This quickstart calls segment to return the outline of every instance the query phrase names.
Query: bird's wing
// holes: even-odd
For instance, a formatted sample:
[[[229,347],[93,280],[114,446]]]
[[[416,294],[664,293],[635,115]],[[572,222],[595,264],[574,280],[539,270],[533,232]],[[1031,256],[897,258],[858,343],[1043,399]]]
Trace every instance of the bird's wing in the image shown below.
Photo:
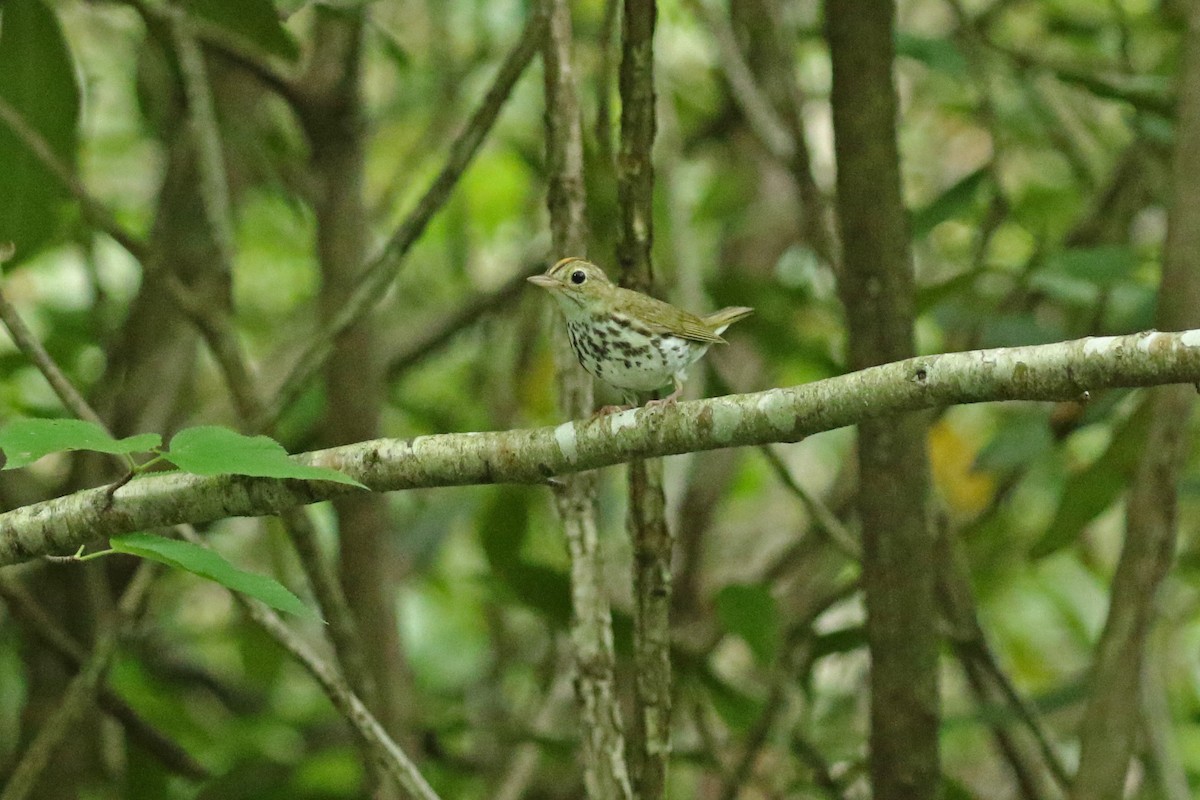
[[[723,343],[725,340],[714,332],[703,320],[695,315],[652,297],[629,290],[621,289],[620,303],[629,309],[634,318],[654,333],[664,334],[668,333],[689,340],[710,343]]]

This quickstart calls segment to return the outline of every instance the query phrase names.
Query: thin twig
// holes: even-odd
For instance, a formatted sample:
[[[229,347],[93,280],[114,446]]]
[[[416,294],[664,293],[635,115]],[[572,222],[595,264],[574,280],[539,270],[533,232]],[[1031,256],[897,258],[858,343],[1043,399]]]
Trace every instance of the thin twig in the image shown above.
[[[814,783],[821,789],[830,800],[846,800],[847,796],[833,776],[831,768],[815,744],[796,731],[791,737],[790,742],[793,752],[812,770]]]
[[[535,775],[537,766],[543,755],[544,747],[535,742],[524,742],[516,747],[510,757],[502,778],[498,782],[491,800],[519,800],[529,794],[528,789]],[[530,723],[530,729],[534,737],[542,735],[555,716],[569,700],[570,686],[567,673],[563,670],[553,682],[542,701],[542,705]]]
[[[719,796],[720,800],[736,800],[747,779],[752,776],[754,765],[773,728],[780,716],[786,709],[784,690],[787,683],[782,674],[776,676],[772,682],[766,699],[761,711],[746,733],[742,751],[733,767],[723,778],[723,783]]]
[[[195,35],[204,45],[253,75],[295,107],[300,105],[297,81],[290,75],[279,69],[258,50],[248,43],[231,35],[225,30],[202,19],[194,17],[188,19]],[[161,7],[143,0],[121,0],[139,13],[147,28],[164,42],[169,41],[170,37],[168,30],[172,23],[172,17],[176,12],[172,6]]]
[[[221,262],[219,272],[231,273],[235,247],[229,189],[214,101],[203,57],[186,15],[176,9],[168,18],[172,43],[178,55],[188,105],[189,123],[200,180],[197,188],[210,234]],[[280,515],[323,616],[329,621],[328,631],[341,666],[359,694],[370,701],[375,695],[374,684],[367,670],[363,644],[347,599],[330,559],[317,547],[315,530],[305,508],[288,509]],[[238,341],[229,315],[208,303],[195,308],[191,318],[205,339],[221,370],[243,426],[260,417],[265,407],[249,362]]]
[[[210,778],[211,774],[207,767],[195,760],[182,745],[170,738],[143,717],[119,694],[104,682],[98,686],[97,702],[100,708],[120,723],[131,739],[160,761],[166,768],[182,776],[198,781]],[[88,658],[87,652],[51,615],[47,614],[20,582],[11,576],[0,574],[0,597],[13,615],[25,620],[25,627],[71,668],[78,670]]]
[[[1189,787],[1188,772],[1181,760],[1179,752],[1179,744],[1174,734],[1174,727],[1167,689],[1163,682],[1162,669],[1168,659],[1148,658],[1143,663],[1141,718],[1150,770],[1164,800],[1188,800],[1196,796]]]
[[[816,528],[832,547],[853,561],[858,561],[861,557],[861,547],[857,538],[837,517],[824,501],[814,495],[796,481],[788,467],[770,445],[763,445],[758,448],[785,487],[799,499],[809,513]]]
[[[938,537],[936,555],[938,563],[938,602],[941,614],[951,630],[950,642],[974,693],[985,703],[998,695],[997,702],[1005,703],[1024,725],[1040,752],[1043,761],[1061,791],[1066,792],[1070,785],[1070,778],[1035,709],[1018,691],[1001,666],[987,640],[980,622],[965,556],[956,535],[943,524]],[[1004,725],[992,725],[992,733],[1002,754],[1009,764],[1025,797],[1038,798],[1042,788],[1036,779],[1037,771],[1026,763],[1025,755]]]
[[[172,45],[178,57],[184,92],[187,100],[188,126],[192,139],[199,178],[198,192],[209,230],[221,262],[220,271],[227,272],[231,269],[234,252],[234,239],[230,197],[222,142],[218,128],[216,107],[203,55],[188,18],[182,10],[172,7],[168,18]]]
[[[17,310],[8,299],[4,292],[0,288],[0,319],[6,327],[18,349],[26,355],[43,375],[63,404],[75,417],[103,426],[103,422],[95,413],[69,380],[61,371],[40,342],[24,322]]]
[[[4,122],[17,138],[80,204],[83,216],[89,223],[107,234],[140,262],[145,263],[149,249],[145,242],[125,229],[105,206],[91,196],[82,182],[68,166],[60,160],[46,141],[6,99],[0,97],[0,121]]]
[[[376,759],[413,795],[426,800],[434,800],[436,796],[424,781],[409,758],[391,738],[341,676],[336,667],[325,661],[296,638],[283,622],[267,608],[235,592],[234,596],[245,606],[250,617],[306,667],[318,680],[359,736],[368,743]],[[85,688],[94,686],[107,660],[99,658],[101,641],[97,645],[87,667],[89,675],[82,677],[82,670],[67,692],[72,707],[63,711],[64,718],[74,713],[74,707],[87,699]],[[182,538],[202,546],[207,546],[191,524],[177,524],[176,531]],[[61,370],[47,354],[39,366],[69,384]],[[70,392],[83,403],[79,410],[83,418],[98,420],[98,416],[72,386]],[[101,534],[86,524],[78,529],[90,540]],[[31,761],[28,770],[31,781],[41,769],[35,761]],[[101,508],[103,513],[111,511],[111,506],[102,501],[92,506]],[[32,759],[44,758],[40,749]],[[116,648],[115,631],[110,631],[115,638],[109,647]],[[0,800],[12,800],[7,796],[10,786]],[[126,592],[126,597],[136,582],[136,577]],[[105,489],[93,490],[103,496]],[[151,529],[159,525],[138,526]],[[44,349],[30,337],[44,354]],[[52,733],[48,731],[46,735],[48,742]]]
[[[347,719],[359,734],[376,748],[379,759],[388,774],[408,793],[419,800],[438,800],[438,796],[403,750],[397,745],[333,666],[321,658],[282,621],[278,615],[260,602],[236,593],[234,595],[250,618],[300,663],[316,679],[339,712]]]
[[[1135,748],[1141,713],[1147,642],[1158,616],[1156,596],[1173,563],[1178,538],[1178,484],[1188,458],[1190,421],[1196,396],[1188,387],[1157,387],[1148,399],[1153,408],[1152,418],[1132,480],[1126,504],[1126,533],[1114,576],[1106,621],[1094,656],[1089,695],[1080,729],[1079,764],[1070,796],[1074,800],[1105,800],[1123,796],[1128,765]],[[1188,3],[1188,27],[1184,39],[1171,174],[1176,177],[1172,187],[1156,319],[1159,328],[1175,330],[1200,323],[1200,277],[1194,267],[1194,255],[1200,247],[1200,187],[1181,177],[1196,174],[1200,161],[1200,4]]]
[[[724,13],[705,0],[686,0],[686,4],[706,24],[716,43],[722,68],[730,85],[732,98],[741,108],[751,130],[771,155],[782,163],[791,162],[795,152],[795,143],[784,122],[776,112],[770,100],[762,90],[742,55],[730,22]]]
[[[0,796],[0,800],[23,800],[32,790],[56,751],[64,742],[97,694],[97,687],[104,675],[115,652],[124,628],[138,615],[158,568],[156,562],[142,561],[127,586],[118,604],[117,615],[99,636],[91,653],[67,687],[58,706],[45,721],[17,764]]]
[[[523,270],[493,291],[478,294],[469,298],[458,308],[446,314],[440,319],[421,325],[418,331],[406,326],[396,339],[398,347],[388,349],[391,353],[386,369],[387,379],[392,380],[428,358],[447,344],[458,334],[478,322],[487,315],[513,302],[521,292],[528,288],[527,277],[533,270]]]
[[[597,47],[599,51],[599,64],[596,71],[597,85],[596,95],[597,103],[595,126],[595,134],[600,153],[607,168],[611,169],[615,167],[614,156],[611,101],[613,72],[613,44],[621,11],[622,0],[605,0],[604,12]]]
[[[438,210],[444,205],[490,130],[518,79],[540,46],[544,35],[545,16],[535,13],[530,16],[520,38],[503,62],[491,86],[466,126],[452,144],[445,165],[410,213],[393,234],[383,249],[364,267],[355,287],[341,308],[331,315],[314,335],[285,379],[265,412],[253,424],[254,429],[268,429],[303,391],[331,353],[334,340],[381,301],[407,254]]]
[[[174,304],[199,330],[227,381],[239,410],[253,411],[262,402],[253,398],[251,371],[240,352],[230,326],[217,312],[194,296],[192,291],[173,273],[156,267],[147,243],[123,227],[106,207],[94,198],[72,172],[54,153],[41,135],[0,97],[0,120],[4,121],[22,142],[80,203],[85,219],[112,238],[140,263],[147,274],[159,279]]]

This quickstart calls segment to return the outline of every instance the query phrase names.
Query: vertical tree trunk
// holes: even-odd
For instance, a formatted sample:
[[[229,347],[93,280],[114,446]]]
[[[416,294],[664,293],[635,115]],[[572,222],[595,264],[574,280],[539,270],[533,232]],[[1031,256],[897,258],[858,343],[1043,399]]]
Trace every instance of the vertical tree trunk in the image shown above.
[[[364,157],[364,121],[359,88],[363,25],[362,13],[321,9],[315,22],[313,59],[310,66],[311,112],[305,117],[312,149],[312,166],[317,188],[314,204],[317,227],[317,245],[322,277],[321,309],[325,319],[337,312],[350,296],[366,260],[367,236],[363,181]],[[394,602],[394,557],[389,547],[386,497],[364,493],[335,500],[339,534],[339,567],[341,582],[359,634],[366,669],[365,684],[356,687],[377,718],[394,737],[401,733],[401,693],[405,674]],[[326,409],[323,436],[330,445],[379,438],[383,390],[383,371],[372,320],[368,317],[337,338],[325,372]]]
[[[1155,617],[1155,596],[1173,561],[1176,539],[1177,486],[1187,453],[1187,429],[1196,390],[1190,385],[1153,388],[1153,411],[1145,449],[1135,474],[1127,504],[1127,524],[1124,544],[1113,583],[1110,606],[1092,672],[1089,698],[1080,734],[1080,763],[1071,794],[1072,800],[1117,800],[1124,796],[1125,778],[1141,725],[1142,674],[1147,642]],[[1173,188],[1157,315],[1158,329],[1179,330],[1200,325],[1200,279],[1195,262],[1200,251],[1200,186],[1194,178],[1200,168],[1200,2],[1189,2],[1189,24],[1184,44],[1172,174]]]
[[[596,521],[596,473],[588,472],[560,477],[561,486],[554,488],[556,508],[563,525],[570,555],[573,617],[571,633],[575,687],[580,709],[580,726],[585,787],[590,800],[619,800],[632,797],[632,790],[625,760],[625,742],[615,679],[615,656],[610,605],[606,589]],[[572,25],[568,0],[546,0],[543,12],[549,15],[544,53],[545,77],[547,160],[549,183],[547,199],[555,259],[587,254],[587,223],[581,112],[572,57]],[[585,417],[593,411],[592,378],[583,370],[556,320],[553,336],[560,411],[567,419]]]
[[[939,787],[937,644],[935,629],[935,582],[934,533],[927,514],[928,470],[923,419],[917,415],[866,421],[859,428],[860,483],[858,505],[863,531],[863,581],[867,611],[867,636],[871,656],[870,771],[876,800],[920,800],[937,796]],[[849,325],[850,367],[854,369],[913,356],[914,291],[896,139],[896,96],[892,80],[894,4],[883,0],[827,0],[825,11],[833,74],[832,97],[837,169],[837,208],[844,259],[839,288]]]
[[[633,547],[635,707],[630,748],[630,760],[637,796],[645,800],[656,800],[664,796],[670,751],[671,687],[670,626],[672,534],[666,522],[661,459],[628,463],[629,510],[627,523]],[[654,175],[652,155],[656,124],[653,39],[657,15],[655,0],[625,0],[622,19],[622,59],[619,76],[619,90],[622,103],[620,138],[617,169],[619,226],[617,253],[623,285],[648,293],[652,287],[653,197]]]

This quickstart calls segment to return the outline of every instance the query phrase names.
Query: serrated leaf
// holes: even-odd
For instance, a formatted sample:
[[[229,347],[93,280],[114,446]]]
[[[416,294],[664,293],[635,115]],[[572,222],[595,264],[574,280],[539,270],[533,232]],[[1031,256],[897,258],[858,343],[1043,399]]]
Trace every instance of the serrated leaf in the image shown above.
[[[0,447],[7,460],[4,469],[18,468],[33,462],[50,453],[78,450],[85,450],[116,454],[125,454],[152,450],[161,444],[161,437],[154,433],[140,434],[117,440],[97,425],[82,420],[58,419],[21,418],[10,421],[0,428]]]
[[[289,31],[283,26],[273,4],[267,0],[187,0],[185,6],[192,15],[212,23],[239,37],[252,43],[266,52],[292,62],[298,60],[299,48]]]
[[[76,159],[79,94],[72,58],[55,14],[42,0],[9,0],[0,4],[0,95],[47,144],[60,161],[71,168]],[[27,258],[51,238],[59,224],[59,206],[68,193],[9,128],[7,124],[0,122],[0,229],[0,242],[14,242],[17,260]]]
[[[218,583],[232,590],[255,598],[280,611],[311,618],[317,615],[289,590],[271,577],[242,570],[232,565],[216,552],[192,543],[145,533],[133,533],[110,538],[110,546],[113,550],[152,560],[187,571]]]
[[[171,439],[169,451],[163,454],[166,459],[184,471],[199,475],[237,474],[257,477],[323,480],[368,488],[350,476],[333,469],[300,464],[291,458],[281,444],[265,436],[246,436],[219,426],[200,426],[182,430]]]
[[[1031,550],[1031,557],[1040,558],[1049,555],[1072,543],[1087,525],[1114,502],[1125,489],[1143,451],[1151,418],[1151,403],[1144,399],[1142,403],[1114,434],[1106,451],[1090,465],[1068,479],[1054,519],[1047,531]]]
[[[767,665],[772,662],[779,649],[781,633],[778,606],[768,587],[762,584],[736,584],[723,587],[718,593],[716,599],[716,610],[718,618],[727,631],[740,637],[747,643],[760,665]]]

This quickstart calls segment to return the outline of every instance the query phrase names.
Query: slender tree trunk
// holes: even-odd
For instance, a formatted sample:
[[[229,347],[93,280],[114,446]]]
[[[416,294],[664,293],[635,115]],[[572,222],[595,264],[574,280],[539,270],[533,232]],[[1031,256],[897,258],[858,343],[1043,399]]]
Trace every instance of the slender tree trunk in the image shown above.
[[[937,797],[939,787],[937,641],[935,630],[935,537],[927,512],[928,474],[923,417],[912,414],[864,421],[859,427],[860,484],[858,502],[863,538],[863,581],[867,612],[867,634],[872,663],[870,682],[870,774],[876,800],[920,800]],[[883,0],[828,0],[825,10],[833,73],[832,97],[837,169],[837,206],[843,257],[839,288],[848,319],[851,369],[913,356],[914,291],[905,210],[902,202],[896,132],[896,95],[892,80],[894,4]]]
[[[1148,637],[1155,618],[1155,598],[1173,560],[1176,543],[1177,486],[1187,453],[1187,430],[1196,391],[1191,386],[1164,386],[1153,390],[1153,411],[1144,453],[1136,471],[1127,504],[1125,541],[1114,579],[1109,612],[1093,666],[1088,703],[1080,733],[1080,763],[1071,794],[1072,800],[1117,800],[1124,796],[1125,778],[1141,727],[1143,688],[1144,661]],[[1200,187],[1194,178],[1200,168],[1200,3],[1189,4],[1189,25],[1184,44],[1172,176],[1173,188],[1157,315],[1159,330],[1179,330],[1200,323],[1200,281],[1196,261],[1200,248]]]
[[[350,297],[367,257],[367,216],[363,188],[364,152],[364,120],[359,87],[362,52],[363,19],[361,13],[320,10],[315,22],[313,59],[309,69],[311,93],[306,120],[312,151],[312,167],[317,189],[314,204],[317,227],[317,246],[322,278],[321,309],[325,320],[334,315]],[[395,738],[402,732],[401,698],[406,681],[395,607],[396,557],[389,545],[387,503],[385,496],[365,493],[341,498],[334,502],[338,522],[340,579],[356,628],[366,670],[356,688],[381,723]],[[326,409],[323,434],[327,443],[336,444],[373,439],[381,435],[380,419],[383,397],[383,371],[373,322],[369,316],[351,327],[337,338],[325,371]]]
[[[671,692],[670,629],[672,533],[666,519],[661,460],[635,460],[628,464],[629,503],[627,524],[633,546],[635,708],[630,746],[630,759],[637,795],[644,800],[657,800],[665,795],[670,748]],[[653,197],[654,177],[652,155],[656,126],[653,40],[657,15],[655,0],[625,0],[622,18],[622,58],[618,85],[622,102],[620,140],[617,169],[619,226],[617,253],[623,285],[649,293],[652,288]]]
[[[625,741],[615,678],[615,656],[610,605],[605,583],[597,526],[596,473],[586,472],[564,477],[554,490],[556,507],[563,526],[570,555],[573,617],[571,639],[575,673],[574,682],[579,705],[584,783],[590,800],[619,800],[633,795],[625,757]],[[549,212],[555,259],[574,255],[582,257],[587,253],[587,221],[581,112],[572,57],[572,25],[568,0],[543,0],[549,20],[544,51]],[[594,407],[592,379],[579,364],[556,318],[553,332],[560,412],[570,420],[588,416]]]

